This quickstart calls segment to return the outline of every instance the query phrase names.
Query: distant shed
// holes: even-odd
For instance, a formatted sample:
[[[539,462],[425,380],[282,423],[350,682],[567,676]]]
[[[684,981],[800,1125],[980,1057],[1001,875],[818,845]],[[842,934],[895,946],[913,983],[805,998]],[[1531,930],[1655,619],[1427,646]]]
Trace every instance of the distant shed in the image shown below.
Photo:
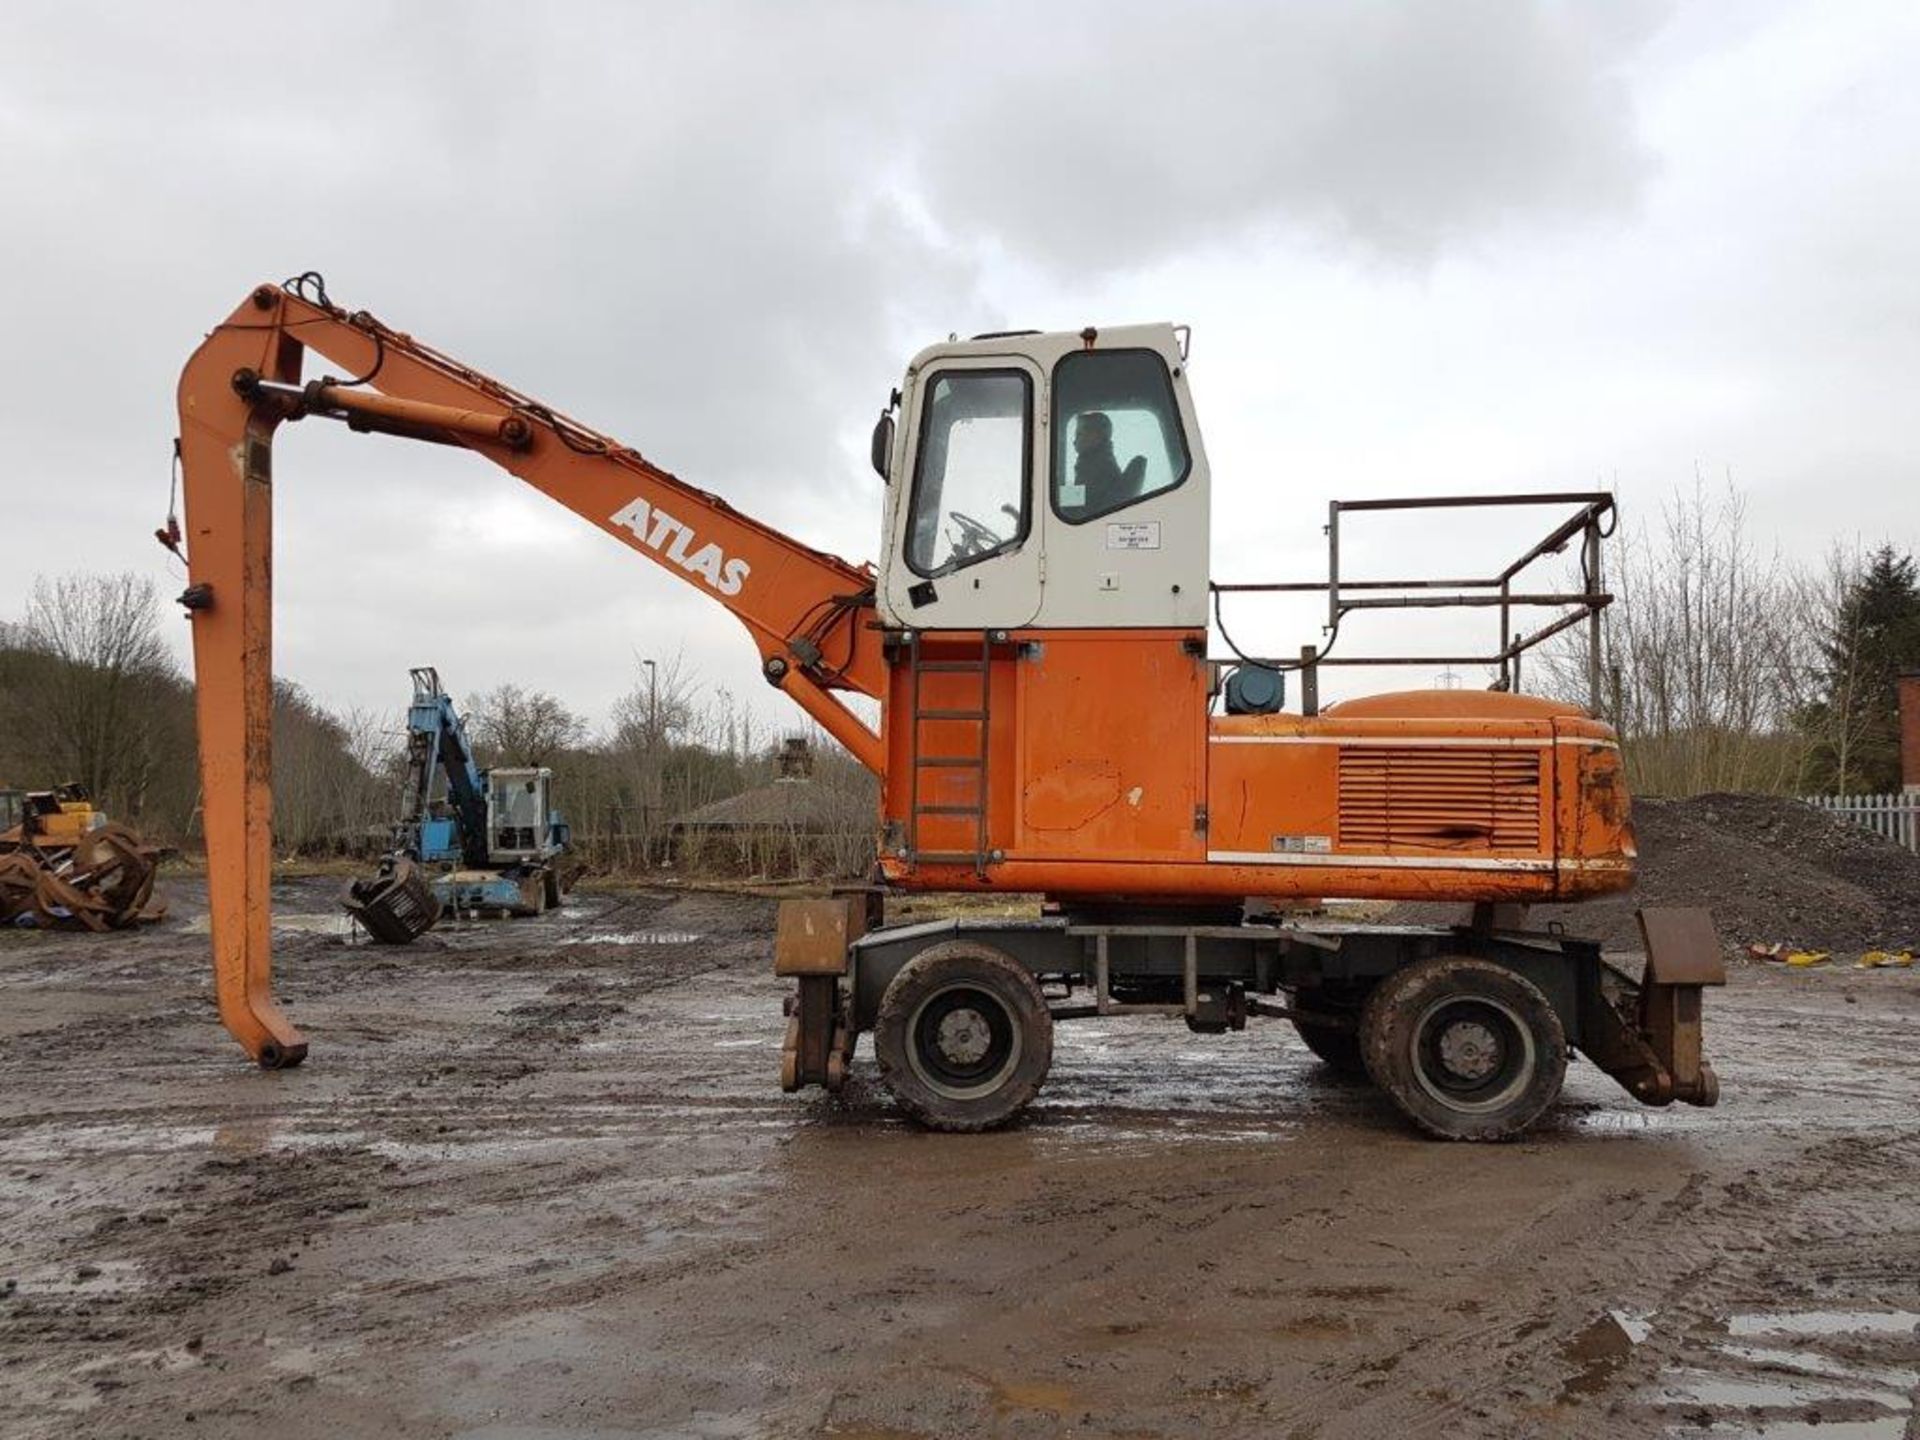
[[[812,757],[804,741],[787,741],[780,754],[781,779],[680,815],[671,822],[669,838],[675,863],[686,869],[771,877],[812,876],[834,873],[845,866],[848,825],[863,833],[871,830],[871,802],[855,796],[853,815],[849,815],[849,796],[834,786],[818,783],[813,777]]]

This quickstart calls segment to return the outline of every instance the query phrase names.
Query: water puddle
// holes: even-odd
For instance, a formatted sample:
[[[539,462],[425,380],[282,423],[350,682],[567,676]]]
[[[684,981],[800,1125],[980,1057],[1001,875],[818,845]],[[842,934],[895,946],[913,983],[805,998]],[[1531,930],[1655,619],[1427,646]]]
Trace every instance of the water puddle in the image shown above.
[[[1760,1424],[1756,1426],[1742,1425],[1732,1429],[1717,1427],[1709,1433],[1737,1436],[1742,1440],[1904,1440],[1905,1420],[1890,1415],[1886,1418],[1855,1421],[1837,1421],[1792,1420]]]
[[[1911,1392],[1920,1382],[1920,1371],[1905,1365],[1877,1364],[1857,1356],[1859,1337],[1912,1337],[1920,1325],[1920,1314],[1904,1311],[1811,1310],[1733,1315],[1726,1320],[1727,1337],[1689,1367],[1668,1370],[1642,1397],[1657,1407],[1708,1411],[1713,1417],[1688,1415],[1693,1427],[1707,1422],[1707,1433],[1780,1440],[1901,1440],[1913,1411]],[[1820,1348],[1839,1336],[1855,1342],[1839,1354]]]
[[[1920,1327],[1920,1313],[1904,1311],[1878,1312],[1837,1310],[1785,1312],[1773,1314],[1742,1314],[1729,1317],[1727,1324],[1729,1334],[1736,1337],[1775,1335],[1823,1336],[1854,1334],[1911,1335]]]
[[[366,944],[366,937],[345,913],[292,913],[274,912],[271,917],[271,927],[275,932],[320,934],[334,937],[347,944]],[[187,920],[183,928],[189,934],[206,934],[211,932],[211,915],[202,913]]]
[[[1666,1404],[1686,1404],[1728,1409],[1798,1409],[1810,1404],[1864,1403],[1883,1408],[1905,1407],[1905,1398],[1876,1389],[1868,1393],[1831,1383],[1781,1379],[1736,1378],[1704,1370],[1670,1370],[1660,1383],[1660,1399]]]
[[[1571,1130],[1586,1132],[1627,1132],[1656,1131],[1676,1128],[1674,1112],[1637,1109],[1599,1109],[1582,1115],[1566,1117],[1562,1122]]]
[[[216,1133],[213,1126],[165,1126],[110,1122],[92,1125],[78,1124],[57,1131],[49,1126],[7,1141],[6,1158],[13,1163],[52,1164],[72,1160],[77,1153],[91,1157],[134,1154],[157,1155],[205,1147]]]
[[[582,935],[562,937],[557,943],[563,946],[594,944],[633,946],[652,945],[682,945],[695,943],[704,938],[696,932],[672,930],[610,932],[593,932]]]
[[[1084,1402],[1072,1388],[1060,1384],[1041,1381],[992,1381],[994,1408],[1002,1414],[1014,1410],[1032,1410],[1057,1416],[1083,1406]]]
[[[1768,1368],[1827,1378],[1858,1381],[1884,1387],[1900,1395],[1920,1385],[1920,1371],[1897,1367],[1881,1367],[1857,1365],[1812,1352],[1760,1346],[1731,1344],[1720,1347],[1723,1352],[1750,1363]]]
[[[15,1277],[15,1293],[21,1298],[58,1296],[97,1298],[130,1294],[151,1288],[151,1283],[139,1261],[104,1259],[71,1266],[47,1266],[24,1272]]]

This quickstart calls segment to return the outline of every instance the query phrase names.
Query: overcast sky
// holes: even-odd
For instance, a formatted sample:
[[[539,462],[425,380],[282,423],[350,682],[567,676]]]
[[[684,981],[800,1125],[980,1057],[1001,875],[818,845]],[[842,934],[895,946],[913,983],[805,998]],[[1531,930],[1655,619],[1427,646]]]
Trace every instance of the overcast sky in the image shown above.
[[[1449,490],[1611,486],[1642,520],[1696,473],[1734,477],[1761,540],[1812,559],[1836,540],[1920,545],[1915,493],[1920,361],[1920,8],[1910,4],[944,5],[120,5],[11,2],[0,41],[0,485],[8,502],[0,616],[17,615],[35,571],[133,568],[179,588],[151,533],[165,511],[176,372],[199,338],[259,281],[319,268],[335,296],[623,438],[669,468],[808,542],[861,561],[877,555],[880,488],[865,463],[866,433],[908,354],[950,332],[1170,320],[1194,326],[1192,380],[1215,478],[1215,579],[1318,578],[1326,500]],[[671,657],[780,722],[798,714],[766,691],[744,632],[710,600],[472,456],[309,424],[282,432],[276,469],[277,668],[334,705],[400,706],[409,664],[436,662],[461,695],[507,680],[554,691],[596,722],[637,679],[636,656]],[[1353,539],[1357,562],[1386,571],[1521,534]],[[1316,638],[1306,614],[1241,642],[1279,653]]]

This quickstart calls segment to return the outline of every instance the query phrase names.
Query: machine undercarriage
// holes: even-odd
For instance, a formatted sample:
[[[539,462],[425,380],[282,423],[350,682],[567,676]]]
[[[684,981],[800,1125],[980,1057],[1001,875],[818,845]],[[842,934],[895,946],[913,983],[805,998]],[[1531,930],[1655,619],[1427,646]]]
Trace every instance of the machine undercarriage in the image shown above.
[[[783,1086],[840,1088],[860,1034],[870,1032],[883,1077],[904,1108],[933,1129],[978,1130],[1005,1123],[1031,1100],[1048,1072],[1054,1023],[1118,1015],[1153,1014],[1182,1019],[1197,1034],[1240,1032],[1254,1018],[1287,1019],[1312,1051],[1340,1075],[1373,1080],[1422,1130],[1449,1139],[1498,1139],[1519,1133],[1556,1099],[1569,1054],[1582,1053],[1643,1103],[1713,1105],[1719,1085],[1702,1052],[1701,987],[1724,983],[1724,965],[1709,917],[1699,910],[1643,910],[1646,962],[1638,975],[1602,955],[1597,943],[1530,927],[1511,907],[1478,906],[1471,922],[1453,926],[1346,924],[1323,919],[1251,920],[1052,907],[1036,919],[958,919],[864,929],[879,900],[870,892],[783,906],[775,970],[796,980],[783,1059]]]

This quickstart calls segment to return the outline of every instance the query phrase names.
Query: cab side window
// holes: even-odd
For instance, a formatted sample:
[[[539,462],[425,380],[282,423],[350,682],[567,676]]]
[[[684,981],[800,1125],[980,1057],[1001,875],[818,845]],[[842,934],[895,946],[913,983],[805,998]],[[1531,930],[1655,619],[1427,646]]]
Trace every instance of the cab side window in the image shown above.
[[[1031,385],[1026,373],[1015,370],[963,370],[940,373],[931,378],[924,403],[905,554],[913,571],[934,577],[1018,547],[1029,529],[1027,498],[1031,451]]]
[[[1051,493],[1054,510],[1065,521],[1077,524],[1112,513],[1179,486],[1190,471],[1190,460],[1165,362],[1157,352],[1146,350],[1080,351],[1064,357],[1054,369],[1054,434]]]

